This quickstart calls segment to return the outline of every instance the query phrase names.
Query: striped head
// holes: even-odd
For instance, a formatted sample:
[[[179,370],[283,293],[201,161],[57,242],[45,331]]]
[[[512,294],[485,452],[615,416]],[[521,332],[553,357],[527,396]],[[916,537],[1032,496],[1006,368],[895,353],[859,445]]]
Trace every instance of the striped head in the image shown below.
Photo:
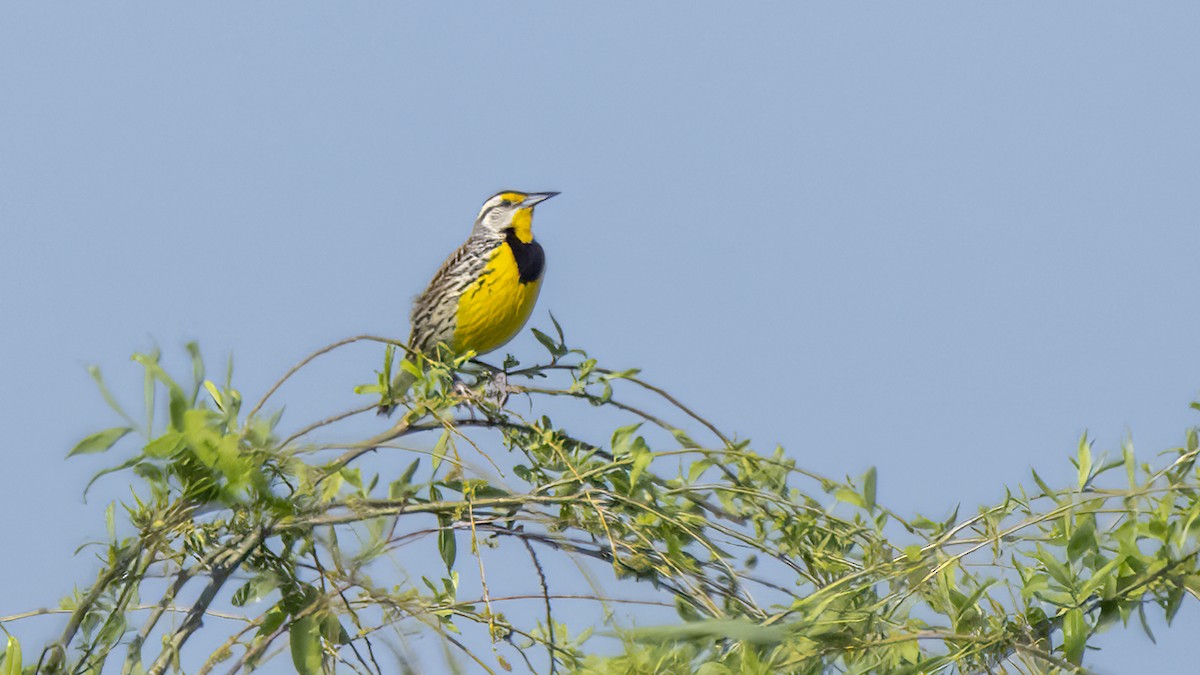
[[[484,204],[475,222],[475,232],[504,238],[510,228],[521,242],[527,243],[533,241],[531,226],[534,206],[558,194],[558,192],[526,193],[515,191],[502,191],[488,199]]]

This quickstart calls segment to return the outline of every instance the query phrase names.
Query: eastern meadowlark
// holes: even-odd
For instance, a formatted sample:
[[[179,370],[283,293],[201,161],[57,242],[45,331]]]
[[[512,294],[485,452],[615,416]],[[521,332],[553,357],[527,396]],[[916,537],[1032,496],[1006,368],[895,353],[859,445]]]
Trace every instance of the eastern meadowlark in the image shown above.
[[[522,329],[533,309],[540,290],[545,264],[544,250],[534,239],[531,228],[534,206],[558,194],[554,192],[530,193],[503,191],[489,198],[483,205],[467,241],[445,260],[426,288],[414,301],[411,317],[410,349],[432,355],[438,344],[444,344],[457,355],[472,351],[483,355],[505,345]],[[414,380],[410,373],[403,371],[393,381],[394,393],[402,396]]]

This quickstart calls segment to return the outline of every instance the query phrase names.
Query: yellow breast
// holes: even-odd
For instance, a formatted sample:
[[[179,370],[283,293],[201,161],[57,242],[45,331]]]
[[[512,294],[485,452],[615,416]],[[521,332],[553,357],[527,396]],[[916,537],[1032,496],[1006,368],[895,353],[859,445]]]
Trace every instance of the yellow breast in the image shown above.
[[[521,330],[532,312],[540,290],[541,278],[525,283],[520,281],[516,260],[508,244],[501,244],[487,264],[479,279],[465,289],[459,300],[456,317],[456,326],[452,346],[455,351],[473,350],[479,354],[484,354],[503,346]]]

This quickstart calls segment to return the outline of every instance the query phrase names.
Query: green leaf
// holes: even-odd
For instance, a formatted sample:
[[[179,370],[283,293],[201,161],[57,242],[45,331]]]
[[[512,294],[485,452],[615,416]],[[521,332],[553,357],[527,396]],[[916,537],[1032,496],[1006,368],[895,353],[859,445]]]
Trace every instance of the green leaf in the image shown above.
[[[404,359],[399,362],[399,366],[401,370],[419,380],[423,378],[423,373],[418,366],[407,359]]]
[[[116,541],[115,522],[114,512],[115,510],[115,502],[110,502],[105,511],[105,522],[110,541]]]
[[[3,670],[1,675],[21,675],[23,666],[21,648],[16,637],[9,635],[7,642],[7,646],[4,655]]]
[[[109,614],[107,619],[102,623],[96,639],[99,644],[108,645],[114,645],[125,632],[127,625],[126,616],[119,613]],[[98,675],[99,671],[93,671]]]
[[[1131,441],[1127,440],[1122,444],[1123,459],[1130,488],[1136,487],[1136,466],[1133,446]]]
[[[146,389],[148,416],[147,433],[152,427],[152,418],[154,391],[153,383],[156,380],[164,385],[168,392],[168,408],[172,427],[176,429],[182,428],[182,420],[184,411],[191,407],[188,402],[183,390],[166,372],[158,362],[158,353],[154,352],[148,355],[142,354],[135,354],[133,360],[144,366],[146,373]]]
[[[439,515],[438,518],[440,526],[438,537],[438,544],[439,552],[448,570],[452,570],[456,559],[457,549],[455,534],[451,519],[448,515]]]
[[[654,459],[654,454],[649,448],[641,437],[637,437],[632,445],[631,452],[633,459],[629,480],[630,482],[630,493],[632,494],[636,487],[638,479]]]
[[[258,602],[275,590],[278,584],[275,575],[267,573],[259,575],[248,581],[234,593],[231,602],[234,606],[240,607]]]
[[[383,371],[380,373],[379,382],[382,388],[386,389],[391,382],[393,366],[395,362],[394,358],[396,350],[395,345],[389,343],[385,345],[385,349]]]
[[[552,338],[536,328],[531,329],[537,339],[547,350],[554,359],[560,358],[565,355],[567,351],[564,346],[558,343]]]
[[[259,637],[270,635],[276,631],[283,623],[286,619],[288,615],[287,611],[282,607],[282,601],[265,613],[257,633]]]
[[[185,438],[180,432],[174,431],[168,431],[161,436],[155,439],[146,445],[143,451],[146,457],[158,459],[164,459],[172,457],[180,451],[185,445]]]
[[[298,619],[292,622],[290,629],[290,647],[294,665],[299,675],[322,675],[322,654],[320,622],[317,617],[309,615]]]
[[[221,393],[215,384],[209,380],[204,380],[203,386],[218,409],[224,412],[225,410],[225,405]]]
[[[476,498],[503,498],[512,496],[512,493],[500,487],[488,484],[482,484],[473,486],[472,491]]]
[[[155,380],[149,368],[145,366],[144,359],[148,358],[157,360],[159,351],[155,350],[148,355],[134,354],[133,361],[141,363],[144,367],[144,378],[143,387],[146,422],[145,435],[150,438],[153,433],[155,409]],[[139,362],[139,356],[143,359]]]
[[[1113,572],[1117,570],[1124,561],[1124,557],[1119,555],[1095,571],[1091,576],[1081,587],[1079,592],[1080,598],[1090,598],[1093,593],[1104,585],[1111,576]]]
[[[903,641],[897,645],[897,653],[903,660],[909,663],[915,664],[920,661],[921,651],[919,643],[917,639]]]
[[[1064,587],[1071,588],[1074,584],[1074,578],[1067,565],[1048,552],[1039,545],[1036,552],[1035,558],[1040,561],[1046,570],[1054,580]]]
[[[672,428],[671,432],[676,441],[684,448],[693,448],[698,447],[694,440],[685,432],[683,430],[676,428]]]
[[[131,417],[122,408],[104,382],[100,369],[95,365],[87,367],[88,372],[96,383],[102,396],[108,405],[122,418],[132,427],[136,425]]]
[[[411,488],[412,479],[419,466],[420,458],[417,458],[409,465],[400,478],[390,484],[389,489],[389,499],[394,500],[403,499],[411,495],[416,491]]]
[[[940,524],[943,531],[950,529],[957,523],[957,518],[961,507],[961,503],[955,505],[954,509],[947,519]]]
[[[943,529],[941,525],[923,516],[918,515],[910,521],[911,527],[916,530],[936,532]]]
[[[129,427],[114,427],[90,435],[82,440],[69,452],[68,457],[83,454],[97,453],[106,451],[133,429]]]
[[[194,341],[189,341],[185,347],[190,356],[193,378],[193,385],[189,401],[189,405],[195,405],[199,390],[204,381],[205,369],[198,344]]]
[[[635,377],[641,372],[641,368],[632,368],[624,370],[606,373],[603,377],[608,381],[620,379],[627,379]]]
[[[351,642],[350,636],[334,614],[326,614],[322,617],[321,628],[321,634],[328,643],[332,644],[345,645]]]
[[[450,430],[446,429],[439,437],[432,451],[432,470],[435,475],[445,456],[450,437]]]
[[[1076,665],[1080,665],[1088,637],[1088,629],[1082,609],[1076,608],[1067,612],[1063,624],[1063,643],[1065,657],[1070,662]]]
[[[1082,490],[1087,484],[1091,476],[1091,472],[1093,464],[1091,449],[1086,433],[1080,438],[1077,456],[1078,472],[1078,489]]]
[[[867,509],[873,511],[876,505],[877,469],[872,465],[862,477],[863,489],[863,495]]]
[[[707,469],[713,465],[712,461],[708,459],[703,459],[695,462],[690,466],[688,474],[688,482],[693,483],[697,481]]]
[[[554,316],[552,312],[549,312],[549,316],[555,329],[557,336],[559,344],[565,344],[565,340],[564,333],[561,326]]]
[[[1121,603],[1115,600],[1106,600],[1098,603],[1099,611],[1096,622],[1095,631],[1098,633],[1105,631],[1119,620],[1121,620]]]
[[[329,475],[321,485],[320,498],[321,502],[330,502],[336,498],[344,484],[344,479],[340,472]]]
[[[1077,560],[1085,554],[1097,550],[1095,523],[1093,517],[1081,517],[1068,542],[1067,549],[1068,559],[1072,561]]]
[[[143,460],[143,457],[139,455],[129,459],[117,466],[106,468],[96,473],[89,481],[85,487],[83,494],[84,501],[86,502],[87,494],[93,484],[102,476],[129,468],[137,464]]]
[[[1060,499],[1056,493],[1045,483],[1035,470],[1031,469],[1031,473],[1035,481],[1045,496],[1049,497],[1057,503],[1061,503]]]
[[[614,457],[618,456],[624,453],[632,442],[635,432],[641,427],[642,423],[638,423],[619,428],[614,431],[611,438],[611,446]]]
[[[1185,588],[1181,586],[1176,586],[1169,591],[1165,608],[1165,619],[1168,625],[1170,625],[1181,607],[1185,594]]]
[[[338,471],[347,483],[353,487],[362,490],[361,470],[357,468],[344,467]]]
[[[848,487],[841,487],[836,490],[834,494],[834,498],[839,501],[846,503],[851,504],[860,508],[866,508],[866,503],[861,495]]]
[[[153,487],[159,487],[166,488],[165,484],[167,477],[163,470],[154,464],[146,462],[139,462],[133,468],[134,473],[148,482]]]
[[[1156,638],[1152,631],[1145,613],[1145,603],[1138,603],[1137,608],[1140,624],[1144,632],[1153,644],[1157,644]]]

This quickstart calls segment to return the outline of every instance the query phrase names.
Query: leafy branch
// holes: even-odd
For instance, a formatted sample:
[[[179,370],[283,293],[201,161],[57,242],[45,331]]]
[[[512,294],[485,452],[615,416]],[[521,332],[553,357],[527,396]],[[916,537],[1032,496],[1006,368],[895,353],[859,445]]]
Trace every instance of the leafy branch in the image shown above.
[[[397,342],[379,336],[355,336],[324,347],[297,363],[245,413],[229,368],[221,386],[207,379],[199,348],[189,344],[190,380],[169,375],[155,352],[133,356],[144,374],[142,421],[128,414],[95,368],[91,373],[122,424],[89,435],[70,454],[125,451],[128,456],[92,479],[124,472],[132,479],[133,497],[108,509],[109,532],[94,585],[64,601],[61,608],[0,617],[0,629],[50,611],[68,614],[62,634],[29,666],[11,633],[0,672],[100,673],[110,661],[120,661],[122,673],[161,673],[193,663],[204,674],[227,662],[229,674],[252,669],[273,658],[283,637],[297,672],[418,672],[409,638],[418,633],[437,635],[446,649],[487,672],[511,670],[514,658],[531,672],[654,673],[986,672],[1084,672],[1084,654],[1095,633],[1136,617],[1148,633],[1147,612],[1160,611],[1169,622],[1200,586],[1198,435],[1193,428],[1165,467],[1139,463],[1129,442],[1116,459],[1097,458],[1086,436],[1075,450],[1073,485],[1055,489],[1034,472],[1035,489],[1013,488],[1001,503],[941,520],[902,515],[877,501],[877,472],[837,480],[801,469],[780,448],[764,456],[631,370],[608,369],[566,343],[557,321],[553,335],[535,330],[549,359],[525,367],[509,358],[500,369],[464,356],[411,354],[400,365],[417,378],[406,398],[391,389]],[[281,414],[266,411],[291,377],[325,354],[361,343],[384,344],[386,358],[373,383],[355,389],[372,401],[284,431]],[[383,429],[351,442],[316,442],[373,411],[399,404],[400,412]],[[530,570],[524,584],[490,573],[498,561]],[[188,640],[202,628],[221,646],[207,654],[195,653]],[[616,637],[623,651],[605,657],[596,642]],[[655,612],[653,621],[631,620],[631,606]],[[550,411],[567,416],[574,431],[551,422]],[[591,603],[598,613],[567,611]]]

